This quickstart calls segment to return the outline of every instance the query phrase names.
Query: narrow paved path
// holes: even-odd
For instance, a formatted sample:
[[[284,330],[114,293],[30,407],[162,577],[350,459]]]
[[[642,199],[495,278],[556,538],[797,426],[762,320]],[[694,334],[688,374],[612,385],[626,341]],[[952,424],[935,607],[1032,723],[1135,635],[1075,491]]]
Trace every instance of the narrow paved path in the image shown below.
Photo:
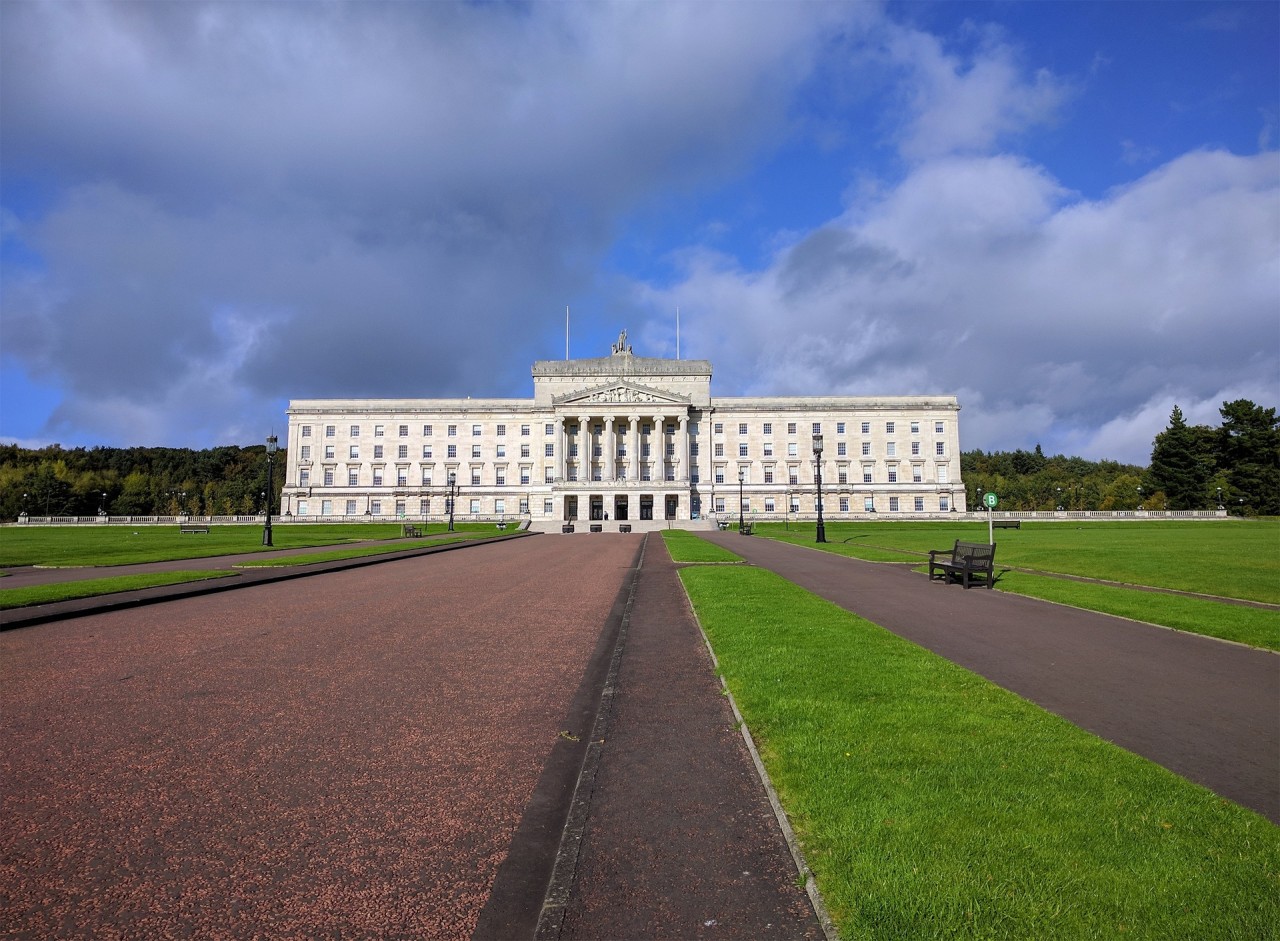
[[[904,566],[870,563],[773,540],[717,531],[704,537],[887,629],[969,669],[1100,736],[1160,764],[1280,823],[1280,655],[998,591],[944,585]]]

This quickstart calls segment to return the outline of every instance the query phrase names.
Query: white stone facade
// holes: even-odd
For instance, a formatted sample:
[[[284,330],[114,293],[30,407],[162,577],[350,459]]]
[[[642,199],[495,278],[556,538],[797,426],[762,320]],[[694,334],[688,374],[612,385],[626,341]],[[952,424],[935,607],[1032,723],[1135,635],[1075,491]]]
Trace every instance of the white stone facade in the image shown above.
[[[711,362],[636,357],[622,335],[609,357],[534,363],[532,399],[372,399],[294,400],[289,406],[288,459],[281,512],[295,518],[439,520],[449,514],[449,474],[456,475],[454,514],[458,520],[527,517],[533,520],[687,520],[738,516],[740,487],[743,513],[750,518],[812,517],[817,511],[813,434],[822,434],[823,514],[833,520],[876,514],[926,515],[965,510],[965,490],[960,475],[958,404],[955,396],[711,398]]]

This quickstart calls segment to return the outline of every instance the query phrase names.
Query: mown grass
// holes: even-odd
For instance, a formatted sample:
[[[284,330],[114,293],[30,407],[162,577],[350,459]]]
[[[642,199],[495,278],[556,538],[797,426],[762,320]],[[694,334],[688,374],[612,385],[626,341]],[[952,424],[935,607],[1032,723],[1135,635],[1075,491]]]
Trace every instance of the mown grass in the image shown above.
[[[1200,598],[1142,591],[1126,588],[1008,571],[999,578],[996,586],[1002,590],[1087,609],[1262,648],[1280,651],[1280,611],[1231,604]]]
[[[209,534],[181,534],[177,525],[144,526],[0,527],[0,567],[27,565],[64,566],[98,566],[174,560],[347,543],[366,540],[399,539],[403,530],[399,523],[277,525],[273,527],[273,547],[262,547],[262,525],[213,525]],[[495,527],[483,524],[458,524],[458,531],[490,531]],[[426,530],[429,534],[445,532],[445,525],[432,523]]]
[[[953,664],[804,591],[768,571],[738,566],[686,567],[680,574],[798,835],[842,938],[1197,938],[1276,938],[1280,915],[1280,828],[1153,764],[1104,741]]]
[[[157,573],[99,579],[92,579],[19,588],[0,589],[0,609],[19,608],[154,587],[232,576],[237,574],[231,571],[186,571]]]
[[[995,530],[997,565],[1023,568],[1280,604],[1280,519],[1193,522],[1167,521],[1075,523],[1024,521],[1020,530]],[[985,522],[827,522],[825,550],[876,561],[910,561],[933,549],[950,547],[956,539],[987,542],[988,532]],[[758,535],[813,546],[814,528],[786,530],[782,524],[770,523],[757,526]]]
[[[451,536],[434,538],[426,542],[415,540],[405,543],[360,547],[299,555],[259,559],[239,563],[236,567],[244,569],[255,568],[303,566],[325,562],[388,554],[414,548],[431,547],[493,538],[508,534],[500,532],[475,532],[471,533],[456,533]]]
[[[707,541],[693,532],[681,530],[663,530],[662,536],[671,558],[677,562],[726,563],[743,562],[742,558],[730,551]]]

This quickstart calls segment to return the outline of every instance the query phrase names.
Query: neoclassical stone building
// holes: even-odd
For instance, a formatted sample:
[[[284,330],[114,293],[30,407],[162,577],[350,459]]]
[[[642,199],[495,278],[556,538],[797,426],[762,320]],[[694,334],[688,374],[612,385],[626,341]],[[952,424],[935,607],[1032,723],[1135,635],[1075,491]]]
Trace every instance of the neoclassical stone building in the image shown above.
[[[929,515],[965,509],[965,491],[960,476],[958,402],[954,396],[712,397],[710,361],[636,357],[624,333],[608,357],[534,363],[532,399],[356,399],[294,400],[289,406],[288,457],[282,512],[296,518],[438,519],[447,514],[451,474],[456,488],[455,513],[458,519],[528,517],[535,523],[569,520],[690,520],[739,515],[739,496],[747,517],[812,516],[816,511],[814,435],[822,435],[823,515],[834,520],[869,514]]]

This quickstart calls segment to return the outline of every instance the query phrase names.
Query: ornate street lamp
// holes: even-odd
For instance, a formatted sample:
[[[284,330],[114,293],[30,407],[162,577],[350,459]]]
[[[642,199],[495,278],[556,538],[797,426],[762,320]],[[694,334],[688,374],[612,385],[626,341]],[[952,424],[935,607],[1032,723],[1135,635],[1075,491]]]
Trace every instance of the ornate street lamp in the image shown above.
[[[815,459],[817,495],[817,524],[816,543],[826,543],[825,528],[823,517],[822,485],[821,478],[821,468],[823,445],[823,436],[815,433],[812,437],[812,446]]]
[[[265,518],[262,545],[267,546],[273,546],[272,521],[273,463],[274,457],[278,450],[278,438],[273,435],[266,438],[267,478],[267,488],[265,496],[265,504],[266,514]]]
[[[449,494],[448,499],[448,532],[454,532],[454,510],[456,498],[456,473],[451,471],[448,475]]]
[[[740,468],[738,473],[739,489],[739,531],[741,534],[744,530],[743,501],[743,488],[745,480],[745,470]]]

